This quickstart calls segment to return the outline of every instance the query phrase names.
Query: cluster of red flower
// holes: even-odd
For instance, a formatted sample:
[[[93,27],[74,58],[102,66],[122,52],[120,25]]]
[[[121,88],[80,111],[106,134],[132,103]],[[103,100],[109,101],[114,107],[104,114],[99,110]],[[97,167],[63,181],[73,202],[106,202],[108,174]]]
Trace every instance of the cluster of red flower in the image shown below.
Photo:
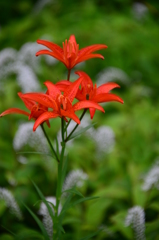
[[[47,88],[46,93],[18,93],[19,96],[29,110],[30,112],[25,111],[17,108],[11,108],[3,112],[0,116],[1,117],[7,114],[16,113],[23,114],[29,116],[29,121],[32,117],[35,121],[33,131],[35,131],[38,126],[44,122],[46,122],[49,127],[49,119],[59,117],[64,118],[66,122],[68,117],[72,119],[77,123],[81,123],[75,112],[82,109],[89,109],[91,119],[93,118],[96,108],[104,113],[104,110],[98,103],[113,101],[117,101],[123,103],[123,100],[115,94],[109,93],[112,89],[120,87],[117,83],[106,83],[102,85],[97,88],[96,83],[93,87],[93,83],[89,76],[83,71],[79,71],[75,72],[79,77],[76,81],[72,82],[69,81],[70,73],[71,69],[77,64],[83,61],[87,60],[91,58],[98,58],[105,59],[101,54],[95,54],[94,52],[101,49],[107,48],[107,46],[102,44],[97,44],[83,48],[84,49],[79,50],[79,46],[76,42],[75,36],[71,35],[68,41],[66,40],[63,44],[63,48],[54,43],[48,41],[42,40],[38,40],[37,42],[49,48],[52,51],[46,50],[37,51],[36,56],[43,54],[50,55],[63,63],[67,67],[68,71],[68,80],[62,80],[55,84],[49,81],[47,81],[44,83]],[[79,101],[73,105],[73,100],[76,98]]]

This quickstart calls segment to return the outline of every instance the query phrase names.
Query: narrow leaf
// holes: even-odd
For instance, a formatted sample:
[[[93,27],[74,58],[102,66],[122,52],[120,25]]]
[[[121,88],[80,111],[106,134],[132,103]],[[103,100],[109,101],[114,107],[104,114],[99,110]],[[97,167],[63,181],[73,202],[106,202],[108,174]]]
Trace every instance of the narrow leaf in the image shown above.
[[[65,232],[64,228],[60,225],[61,226],[58,226],[61,232],[65,234]]]
[[[52,208],[51,207],[48,202],[45,198],[44,196],[38,187],[34,182],[33,180],[32,182],[40,197],[45,204],[52,219],[53,221],[55,217],[53,214]]]
[[[37,202],[32,206],[36,206],[38,204],[36,203],[42,202],[44,201],[41,200],[40,200],[36,201]]]
[[[32,210],[23,203],[23,204],[28,211],[32,216],[40,228],[45,238],[45,240],[50,240],[49,236],[48,236],[47,232],[42,223],[39,219],[32,211]]]
[[[69,205],[71,206],[68,207],[72,207],[78,204],[86,201],[96,199],[100,197],[97,196],[95,197],[87,197],[81,198]]]
[[[70,202],[73,195],[73,193],[71,193],[68,198],[70,197],[69,202],[68,200],[66,207],[65,204],[61,212],[61,215],[67,210],[72,207],[73,207],[78,204],[86,201],[96,199],[100,197],[83,197],[70,204],[68,203]]]
[[[48,153],[39,152],[35,152],[29,151],[31,152],[16,152],[16,154],[35,154],[46,155],[51,157],[54,158],[54,156]]]
[[[66,211],[70,206],[70,202],[73,196],[73,193],[72,193],[69,195],[68,196],[63,206],[62,210],[60,214],[60,218],[63,218],[64,211],[65,213]]]
[[[90,234],[83,238],[80,238],[80,240],[87,240],[97,235],[102,229],[99,230],[95,232]]]
[[[77,189],[73,188],[72,188],[64,191],[62,192],[67,192],[72,193],[78,195],[83,198],[85,197],[81,194],[83,193],[80,193]]]
[[[16,240],[29,240],[27,239],[32,240],[30,239],[34,240],[32,239],[40,240],[44,240],[44,238],[41,234],[41,233],[38,232],[33,230],[27,229],[26,230],[24,229],[23,231],[19,233],[16,237]]]
[[[91,123],[91,124],[85,127],[80,130],[79,131],[75,133],[71,136],[70,137],[68,140],[68,141],[72,139],[77,137],[88,130],[89,129],[93,127],[96,123],[92,123],[94,124]]]
[[[16,237],[16,234],[14,233],[6,227],[2,225],[1,224],[2,227],[14,236]]]

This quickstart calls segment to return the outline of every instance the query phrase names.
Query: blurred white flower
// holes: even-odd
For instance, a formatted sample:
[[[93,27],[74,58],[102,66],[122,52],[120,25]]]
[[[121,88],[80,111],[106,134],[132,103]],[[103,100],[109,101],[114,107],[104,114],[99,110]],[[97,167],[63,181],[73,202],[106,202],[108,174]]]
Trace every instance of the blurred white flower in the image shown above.
[[[26,65],[22,65],[22,64],[16,62],[16,63],[15,65],[14,63],[10,69],[11,72],[11,69],[17,74],[17,81],[19,85],[24,93],[27,92],[36,91],[40,90],[40,86],[38,82],[38,80],[35,74],[30,67]]]
[[[109,152],[113,149],[115,142],[115,136],[114,132],[110,127],[106,126],[102,126],[98,128],[96,132],[96,137],[95,139],[97,143],[97,147],[98,151],[103,152]]]
[[[37,1],[33,9],[34,14],[35,13],[39,13],[44,7],[54,1],[52,0],[41,0]]]
[[[31,148],[35,148],[37,151],[44,152],[48,153],[49,152],[47,142],[40,127],[34,132],[32,131],[34,122],[29,122],[25,123],[22,123],[19,127],[13,140],[13,146],[16,151],[18,151],[24,146],[28,144]]]
[[[91,124],[91,121],[89,117],[87,116],[89,115],[85,115],[80,124],[81,125],[78,125],[77,131],[73,132],[75,133],[81,130],[81,129],[86,127]],[[69,135],[76,125],[76,121],[75,123],[72,119],[67,128],[67,136],[69,136]],[[58,142],[61,143],[62,140],[61,135],[61,130],[60,130],[57,135]],[[72,146],[74,139],[70,140],[67,143],[66,149],[67,148],[69,147]],[[84,133],[89,134],[89,132],[93,129],[91,128],[89,129]],[[62,147],[61,148],[61,144],[59,144],[59,151],[61,151]],[[81,135],[77,136],[80,137],[80,136]]]
[[[134,16],[137,20],[141,20],[144,19],[148,12],[148,8],[142,3],[138,2],[134,2],[132,8],[132,12]]]
[[[40,57],[35,56],[36,52],[40,50],[41,46],[38,44],[34,42],[28,42],[23,45],[19,51],[14,50],[16,49],[11,48],[7,48],[3,49],[0,53],[0,83],[1,89],[4,84],[4,79],[6,79],[9,75],[14,74],[16,75],[18,84],[21,88],[23,92],[39,91],[41,89],[38,80],[36,76],[36,71],[41,68],[40,67]],[[51,65],[57,62],[57,60],[51,57],[46,55],[47,56],[43,56],[46,61],[47,64]]]
[[[115,134],[112,128],[108,126],[103,126],[99,127],[96,129],[95,130],[93,126],[83,133],[86,135],[84,136],[86,136],[95,142],[96,146],[96,150],[97,156],[100,156],[105,153],[109,153],[113,150],[115,143]],[[78,127],[77,132],[88,126],[92,123],[91,122],[89,115],[85,115],[81,122],[81,123]],[[76,126],[76,123],[73,121],[71,121],[68,127],[68,134],[66,135],[69,135],[74,127]],[[68,142],[67,146],[72,146],[74,139],[73,139],[69,141]],[[58,137],[58,141],[61,142],[61,133],[59,130]],[[60,146],[60,151],[61,149],[61,144]],[[74,132],[75,134],[76,132],[76,131]],[[79,137],[81,136],[80,134]]]
[[[19,127],[14,137],[13,142],[13,148],[14,148],[16,152],[22,151],[22,153],[25,146],[29,146],[29,149],[31,149],[31,152],[39,152],[44,160],[43,163],[48,170],[51,171],[55,168],[54,167],[55,161],[52,160],[52,157],[48,156],[48,153],[50,156],[50,149],[47,141],[41,128],[39,127],[34,133],[33,130],[33,122],[27,122],[19,125]],[[17,160],[22,164],[26,164],[28,163],[28,159],[24,156],[26,154],[20,153],[20,155],[17,155]],[[26,151],[29,152],[29,150]]]
[[[102,126],[96,129],[90,131],[89,134],[92,140],[93,139],[95,142],[96,146],[97,156],[100,156],[105,153],[109,153],[113,150],[115,143],[115,135],[113,129],[108,126]]]
[[[143,190],[146,191],[150,190],[151,188],[156,187],[159,191],[159,161],[156,161],[156,162],[145,177],[144,178],[144,183],[142,187]]]
[[[38,68],[40,63],[40,59],[39,58],[35,56],[36,52],[40,50],[39,47],[39,45],[35,42],[28,42],[23,45],[22,46],[18,52],[18,56],[17,60],[20,64],[22,62],[24,65],[31,66],[29,67],[36,71]]]
[[[128,213],[125,220],[125,226],[128,227],[126,226],[131,226],[133,228],[135,235],[135,239],[138,240],[143,240],[147,239],[145,237],[145,216],[144,209],[142,207],[138,206],[136,206],[132,207],[132,208],[128,210]]]
[[[2,83],[2,80],[6,79],[9,75],[14,74],[17,76],[17,81],[23,92],[39,90],[40,88],[40,84],[39,86],[38,80],[31,66],[27,65],[26,62],[25,62],[28,55],[26,54],[19,54],[20,50],[19,52],[11,48],[6,48],[0,52],[0,74],[1,86],[3,86],[4,82],[4,80]],[[33,67],[35,65],[34,63]]]
[[[19,156],[18,157],[18,162],[20,162],[22,164],[27,164],[28,162],[27,158],[21,155]]]
[[[12,214],[13,214],[20,220],[22,219],[22,215],[19,207],[12,193],[8,190],[4,188],[1,188],[0,186],[0,200],[4,200],[6,205],[10,210]]]
[[[99,86],[105,83],[109,82],[113,82],[117,80],[121,82],[126,85],[128,85],[130,83],[130,79],[126,73],[122,70],[119,68],[113,67],[109,67],[103,70],[99,73],[98,74],[96,78],[97,80],[97,85]]]
[[[102,230],[100,231],[102,231],[106,234],[104,235],[111,237],[109,238],[114,238],[114,234],[112,230],[108,229],[110,228],[105,225],[102,225],[98,228]]]
[[[46,204],[42,202],[40,206],[39,213],[39,214],[43,216],[43,224],[50,238],[51,239],[52,239],[53,231],[53,222],[48,210],[46,205],[44,205]],[[54,210],[52,204],[55,206],[56,204],[56,198],[54,197],[48,196],[50,197],[46,197],[46,201],[48,201],[53,213],[54,215]],[[59,215],[60,213],[62,208],[61,204],[59,204],[58,213]]]
[[[66,195],[67,197],[67,193],[65,192],[63,191],[65,191],[74,187],[79,187],[79,188],[83,186],[85,180],[86,181],[88,179],[88,175],[87,174],[82,171],[84,170],[78,169],[76,170],[74,170],[70,171],[66,178],[64,183],[63,185],[62,192],[64,192],[64,193],[61,195],[65,197]]]
[[[12,48],[7,48],[3,49],[0,53],[0,66],[3,66],[9,64],[10,62],[14,62],[17,57],[17,51]]]

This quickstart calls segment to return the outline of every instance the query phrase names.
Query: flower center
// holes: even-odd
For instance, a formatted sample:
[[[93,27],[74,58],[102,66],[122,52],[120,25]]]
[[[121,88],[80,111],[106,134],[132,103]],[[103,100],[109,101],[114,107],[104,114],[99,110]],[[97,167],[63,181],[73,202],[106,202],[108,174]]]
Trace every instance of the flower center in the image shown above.
[[[89,94],[86,94],[86,100],[89,100]]]
[[[67,106],[67,97],[66,99],[63,95],[59,95],[57,99],[58,102],[61,109],[66,110]]]

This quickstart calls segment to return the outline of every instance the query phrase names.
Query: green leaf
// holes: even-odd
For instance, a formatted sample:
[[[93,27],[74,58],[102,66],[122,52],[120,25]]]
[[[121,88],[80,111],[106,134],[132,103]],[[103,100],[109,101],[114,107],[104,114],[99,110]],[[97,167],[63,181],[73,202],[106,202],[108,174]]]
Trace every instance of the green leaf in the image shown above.
[[[51,157],[54,158],[54,156],[48,153],[39,152],[35,152],[29,151],[31,152],[16,152],[16,154],[35,154],[46,155]]]
[[[150,234],[156,231],[158,232],[159,220],[159,219],[152,221],[148,223],[146,223],[146,234]]]
[[[30,239],[34,240],[35,239],[44,240],[44,238],[39,232],[29,229],[23,229],[22,232],[21,232],[16,236],[16,240],[29,240],[27,239],[32,240]]]
[[[50,240],[49,236],[48,236],[47,232],[42,223],[39,219],[32,211],[32,210],[23,203],[23,204],[25,207],[29,212],[32,216],[40,228],[42,232],[45,239],[46,240]]]
[[[52,222],[55,218],[55,217],[53,213],[52,209],[48,202],[45,198],[44,196],[38,187],[34,182],[33,180],[32,182],[38,193],[40,197],[45,204],[52,219]]]
[[[122,236],[123,234],[126,238],[127,239],[133,239],[133,233],[132,228],[128,227],[125,227],[125,220],[127,213],[125,210],[120,212],[119,212],[116,214],[112,215],[110,219],[113,224],[117,230],[118,231],[122,233]]]
[[[12,232],[12,231],[5,227],[6,226],[0,225],[11,234],[16,237],[16,234]]]
[[[66,212],[66,211],[69,207],[70,205],[69,204],[73,196],[73,193],[71,193],[67,198],[63,206],[62,210],[60,214],[61,218],[63,218],[64,214],[63,216],[64,212]]]
[[[68,203],[70,202],[73,195],[73,193],[71,193],[68,198],[69,200],[67,203],[66,207],[63,207],[62,212],[61,210],[61,215],[67,210],[72,207],[78,204],[86,201],[96,199],[100,197],[83,197],[70,204]]]
[[[80,240],[87,240],[95,236],[100,232],[103,230],[101,229],[95,232],[90,234],[83,238],[80,238]]]
[[[63,227],[61,226],[63,225],[59,225],[58,228],[59,228],[61,232],[65,234],[65,231]]]
[[[1,233],[0,238],[2,240],[15,240],[16,238],[8,234],[4,234],[6,233],[2,234]]]
[[[62,192],[68,192],[78,195],[83,198],[85,197],[81,194],[83,193],[80,193],[77,189],[73,188],[69,189]]]
[[[85,132],[89,129],[93,127],[96,123],[92,123],[94,124],[91,123],[91,124],[87,126],[88,127],[83,128],[69,137],[70,138],[66,141],[72,140],[71,139],[75,138]]]
[[[87,212],[86,210],[85,216],[86,222],[90,222],[89,223],[93,228],[93,229],[100,225],[106,214],[109,208],[112,203],[112,199],[108,198],[99,197],[101,198],[97,200],[99,201],[94,201],[93,203],[88,205],[87,208]]]
[[[158,202],[152,202],[149,206],[149,208],[157,211],[158,213],[159,211],[159,206]]]
[[[36,201],[36,203],[32,206],[36,206],[37,203],[42,202],[44,201],[41,200],[40,200]]]
[[[100,197],[96,196],[94,197],[87,197],[81,198],[71,204],[70,207],[72,207],[78,204],[86,201],[93,200],[98,198]]]

